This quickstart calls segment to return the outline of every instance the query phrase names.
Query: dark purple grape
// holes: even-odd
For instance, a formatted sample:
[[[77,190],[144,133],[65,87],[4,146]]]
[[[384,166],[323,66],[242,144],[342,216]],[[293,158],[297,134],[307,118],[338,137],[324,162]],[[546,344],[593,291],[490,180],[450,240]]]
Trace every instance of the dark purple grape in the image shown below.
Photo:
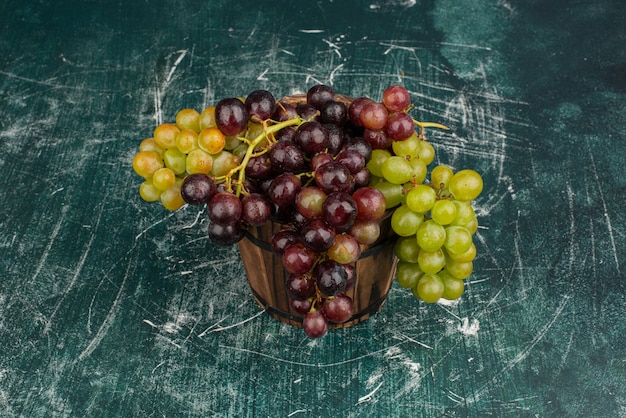
[[[374,100],[366,97],[361,97],[352,101],[348,109],[348,114],[350,121],[354,124],[358,126],[362,126],[360,120],[360,114],[364,106],[370,103],[374,103]]]
[[[415,126],[411,117],[403,112],[397,112],[389,115],[385,127],[385,131],[388,137],[396,141],[401,141],[407,139],[415,133]]]
[[[328,146],[328,131],[318,122],[312,121],[302,123],[297,130],[294,142],[308,155],[312,156],[320,152],[325,151]]]
[[[345,136],[344,131],[341,127],[333,124],[325,124],[324,126],[328,132],[328,152],[332,155],[336,155],[340,151],[344,144],[344,140]]]
[[[283,224],[287,224],[291,222],[293,218],[294,213],[296,212],[295,205],[290,204],[282,206],[275,203],[273,203],[271,220],[278,223]]]
[[[351,174],[353,175],[365,168],[365,158],[360,152],[355,149],[344,149],[336,156],[335,161],[340,163],[347,167]]]
[[[315,280],[318,288],[323,295],[328,296],[333,296],[345,290],[347,279],[347,273],[343,266],[333,260],[325,260],[316,266],[313,271],[313,277]]]
[[[357,219],[367,221],[380,219],[384,216],[386,209],[386,201],[382,192],[374,187],[363,187],[356,190],[352,195],[357,207]]]
[[[244,231],[238,222],[224,225],[214,222],[209,222],[208,229],[208,235],[211,241],[216,244],[222,246],[228,246],[238,242],[244,237]]]
[[[313,120],[317,113],[317,109],[313,106],[309,104],[305,103],[301,103],[296,105],[296,111],[298,115],[299,116],[303,119],[308,120]]]
[[[363,138],[370,144],[372,149],[387,149],[392,146],[393,139],[387,136],[385,132],[381,130],[373,131],[374,130],[365,129],[363,133]]]
[[[327,223],[322,218],[317,218],[308,221],[300,230],[300,235],[302,243],[308,248],[316,252],[323,252],[328,250],[335,242],[335,229]]]
[[[241,217],[243,221],[252,226],[260,226],[267,222],[270,218],[272,213],[272,206],[266,197],[257,193],[251,193],[244,196],[241,201],[242,211]]]
[[[303,171],[306,167],[306,163],[303,152],[298,146],[291,142],[287,141],[279,141],[273,145],[270,153],[270,157],[272,164],[272,166],[280,172],[288,172],[297,173]]]
[[[319,84],[321,85],[316,85],[310,88],[307,93],[307,103],[313,106],[315,109],[320,110],[327,101],[335,99],[335,93],[333,89],[329,86]]]
[[[295,205],[295,200],[298,193],[301,189],[301,182],[299,177],[291,173],[282,173],[273,180],[268,190],[267,194],[271,201],[278,205],[283,207]]]
[[[339,293],[335,297],[326,299],[323,305],[323,313],[329,321],[336,323],[343,323],[350,319],[354,313],[354,307],[352,299],[346,295]]]
[[[294,118],[298,116],[296,109],[293,105],[289,103],[284,101],[279,101],[276,106],[276,110],[272,118],[274,121],[281,122],[286,121]]]
[[[353,175],[354,185],[355,188],[358,188],[366,186],[370,183],[371,177],[371,173],[368,168],[363,168],[363,169]]]
[[[325,124],[334,124],[339,126],[343,126],[347,120],[348,111],[346,106],[344,103],[334,100],[329,100],[325,102],[320,110],[320,121]]]
[[[317,170],[320,166],[330,162],[335,161],[334,160],[331,154],[325,152],[321,152],[312,157],[310,163],[310,167],[311,171],[313,171]]]
[[[249,161],[245,168],[245,176],[255,179],[264,179],[269,177],[272,172],[272,165],[270,157],[268,153],[264,153],[256,156],[252,156]]]
[[[292,126],[288,126],[288,127],[283,128],[274,134],[274,137],[276,141],[285,141],[294,142],[296,134],[296,128]]]
[[[256,90],[248,95],[245,101],[245,105],[251,119],[255,121],[263,121],[268,119],[276,112],[276,101],[272,94],[266,90]]]
[[[218,192],[210,199],[207,209],[209,218],[212,222],[224,225],[236,223],[240,220],[242,213],[242,207],[240,199],[234,194],[227,192]]]
[[[245,105],[237,98],[225,98],[218,102],[215,109],[215,117],[217,126],[224,135],[229,136],[233,136],[243,131],[247,127],[249,116]]]
[[[372,147],[370,143],[361,137],[352,137],[354,138],[349,138],[345,140],[342,150],[353,149],[357,150],[359,152],[364,156],[366,163],[371,159]]]
[[[297,232],[291,229],[283,229],[273,234],[271,242],[271,247],[273,252],[278,255],[282,255],[286,248],[293,244],[299,242],[299,237]]]
[[[323,208],[324,218],[327,223],[337,228],[338,232],[342,232],[347,230],[351,227],[355,220],[357,215],[357,206],[355,200],[347,193],[341,192],[330,193],[324,203]]]
[[[290,221],[294,228],[298,229],[298,230],[302,228],[309,220],[309,219],[304,216],[296,210],[294,210],[291,215],[291,219]]]
[[[346,270],[347,277],[346,286],[344,290],[348,291],[355,287],[354,286],[356,282],[356,269],[355,265],[351,264],[345,264],[347,265],[343,265],[345,272]]]
[[[205,204],[209,202],[217,190],[214,180],[208,175],[201,173],[195,173],[187,176],[183,181],[181,187],[181,196],[186,203],[193,205]]]
[[[315,282],[310,275],[304,274],[290,274],[287,279],[285,285],[288,296],[293,299],[300,300],[307,299],[315,294]]]
[[[328,329],[328,323],[326,318],[321,311],[314,311],[306,313],[303,319],[303,329],[306,335],[311,338],[319,338],[325,335]]]
[[[332,193],[338,191],[345,191],[349,190],[353,179],[348,168],[339,162],[333,161],[322,165],[315,170],[314,176],[316,184],[324,191],[327,193]]]
[[[302,274],[307,273],[314,265],[316,257],[314,252],[303,245],[299,243],[295,243],[285,249],[282,255],[282,265],[289,273]]]

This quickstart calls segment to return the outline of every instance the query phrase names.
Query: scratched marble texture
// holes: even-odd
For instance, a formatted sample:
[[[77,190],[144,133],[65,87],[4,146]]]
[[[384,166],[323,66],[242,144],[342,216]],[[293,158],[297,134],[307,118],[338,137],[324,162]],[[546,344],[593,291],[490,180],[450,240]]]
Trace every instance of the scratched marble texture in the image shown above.
[[[198,1],[142,2],[6,0],[0,7],[0,249],[0,415],[4,417],[153,416],[290,417],[439,416],[461,417],[508,416],[626,417],[626,315],[624,176],[626,104],[626,6],[618,0],[540,2],[515,0],[402,0],[359,2],[318,1],[308,2]],[[266,87],[278,96],[305,91],[314,83],[327,83],[345,94],[379,97],[386,84],[403,83],[412,93],[417,118],[450,124],[451,132],[430,132],[439,162],[482,172],[486,189],[476,203],[481,225],[476,240],[480,256],[460,302],[424,305],[395,284],[381,312],[357,327],[332,332],[321,340],[308,340],[300,330],[274,321],[252,301],[236,248],[218,248],[207,242],[205,217],[194,207],[172,213],[140,201],[136,190],[140,182],[129,166],[137,145],[159,122],[172,120],[178,108],[203,108],[219,99]]]

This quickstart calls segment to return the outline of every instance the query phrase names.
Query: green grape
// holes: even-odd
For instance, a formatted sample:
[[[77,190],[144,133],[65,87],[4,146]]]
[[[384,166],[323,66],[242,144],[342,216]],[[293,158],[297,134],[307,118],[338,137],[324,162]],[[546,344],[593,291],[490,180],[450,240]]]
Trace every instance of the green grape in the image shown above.
[[[180,188],[182,184],[182,179],[177,179],[175,186],[164,192],[160,194],[160,199],[162,204],[166,209],[171,210],[176,210],[183,206],[185,202],[184,201],[181,194]]]
[[[464,226],[474,218],[475,218],[475,212],[470,202],[454,200],[453,201],[457,208],[457,214],[455,218],[450,224],[455,225]]]
[[[187,154],[193,150],[198,148],[198,135],[196,132],[189,129],[182,129],[178,134],[176,138],[176,148],[183,153]]]
[[[469,230],[472,235],[475,234],[478,228],[478,221],[476,217],[474,217],[474,218],[462,226]]]
[[[201,173],[205,174],[209,174],[213,166],[213,158],[211,155],[200,149],[192,150],[187,156],[186,163],[186,170],[188,174]]]
[[[437,196],[435,191],[430,186],[421,184],[416,186],[407,193],[406,198],[406,203],[412,210],[416,212],[423,213],[428,212],[433,206],[436,201]]]
[[[147,180],[141,184],[139,189],[139,193],[142,199],[148,202],[154,202],[160,200],[160,195],[163,192],[153,185],[151,181]]]
[[[446,239],[446,229],[442,226],[431,219],[421,223],[416,233],[418,246],[427,251],[434,251],[439,249],[443,246]]]
[[[461,262],[453,260],[448,258],[446,265],[446,269],[449,273],[455,277],[460,279],[464,279],[470,276],[473,270],[473,261],[465,262]]]
[[[394,253],[398,258],[401,261],[412,263],[417,263],[420,251],[420,249],[414,237],[399,237],[394,246]]]
[[[163,157],[163,152],[164,154],[165,149],[160,146],[155,142],[154,138],[146,138],[140,143],[139,147],[139,151],[153,151],[158,153],[161,158]]]
[[[176,137],[180,130],[175,124],[167,123],[163,123],[156,127],[153,133],[153,137],[157,145],[164,149],[172,148],[176,148]]]
[[[447,252],[449,259],[459,262],[469,262],[474,260],[476,256],[477,252],[476,251],[476,247],[474,243],[472,243],[472,244],[468,250],[463,253],[459,254],[454,254],[450,252]]]
[[[161,157],[158,152],[154,151],[139,151],[134,157],[132,163],[133,168],[136,173],[143,178],[148,179],[152,177],[154,173],[159,169],[163,167],[164,163]]]
[[[451,300],[455,300],[460,298],[464,292],[464,281],[451,275],[445,268],[437,274],[442,281],[444,286],[444,290],[442,296],[444,299]]]
[[[399,285],[404,288],[414,288],[417,284],[419,280],[425,273],[420,269],[418,264],[401,261],[399,261],[397,267],[397,280]]]
[[[385,160],[389,158],[392,154],[388,151],[383,149],[373,149],[370,160],[366,166],[368,168],[372,175],[379,177],[383,177],[382,166]]]
[[[453,175],[453,171],[450,167],[442,165],[438,165],[432,169],[431,174],[431,183],[438,189],[444,190],[448,188],[449,182]]]
[[[176,181],[176,174],[169,168],[165,167],[159,169],[154,172],[152,179],[152,184],[161,191],[165,191],[173,187]]]
[[[455,204],[449,200],[445,199],[436,201],[431,210],[431,218],[436,222],[441,225],[447,225],[451,223],[456,217],[457,212],[457,208]]]
[[[472,234],[466,228],[459,226],[449,226],[445,228],[446,237],[445,240],[444,245],[448,253],[453,254],[462,254],[469,250],[472,244]]]
[[[181,152],[176,148],[170,148],[165,151],[163,155],[164,162],[166,167],[170,168],[176,175],[180,175],[185,173],[186,167],[186,160],[187,158],[185,154]]]
[[[177,113],[176,118],[176,124],[180,130],[187,129],[196,132],[196,133],[200,131],[199,124],[200,113],[194,109],[182,109]]]
[[[414,296],[428,303],[435,303],[442,297],[444,290],[444,286],[443,282],[439,276],[435,274],[424,274],[419,280],[417,286],[412,289]]]
[[[483,190],[483,181],[481,176],[476,171],[467,169],[466,170],[462,170],[454,174],[449,183],[449,189],[455,199],[463,201],[471,201],[477,198]]]
[[[215,112],[215,106],[211,106],[206,108],[200,113],[199,120],[199,128],[202,129],[212,127],[216,127]]]
[[[425,179],[427,175],[427,167],[425,163],[421,159],[417,158],[412,158],[409,162],[412,167],[413,171],[413,179],[412,181],[416,184],[422,183]]]
[[[419,150],[418,157],[422,160],[423,160],[426,165],[428,165],[434,160],[435,156],[435,151],[432,145],[427,141],[421,141],[420,152]]]
[[[242,144],[244,144],[245,143],[236,136],[226,136],[225,138],[225,142],[224,149],[231,151]]]
[[[407,139],[400,141],[392,141],[392,149],[395,155],[403,157],[417,157],[418,154],[421,148],[420,139],[415,133]]]
[[[440,249],[433,251],[428,251],[421,249],[418,255],[418,264],[421,270],[428,274],[435,274],[439,272],[446,264],[446,260],[444,252]]]
[[[216,177],[223,176],[229,173],[232,169],[236,168],[239,163],[239,159],[231,153],[227,151],[220,151],[220,152],[212,156],[213,158],[212,174]]]
[[[405,198],[403,191],[403,186],[390,183],[386,181],[382,180],[377,182],[373,184],[370,181],[370,184],[381,192],[385,198],[386,205],[386,209],[390,209],[395,207],[403,203]]]
[[[415,235],[423,220],[423,214],[419,214],[413,211],[407,205],[401,205],[394,210],[391,219],[391,226],[394,232],[399,236],[406,237]]]
[[[383,176],[388,182],[395,184],[402,184],[411,180],[413,176],[413,168],[406,158],[398,156],[391,156],[383,162],[381,169]]]

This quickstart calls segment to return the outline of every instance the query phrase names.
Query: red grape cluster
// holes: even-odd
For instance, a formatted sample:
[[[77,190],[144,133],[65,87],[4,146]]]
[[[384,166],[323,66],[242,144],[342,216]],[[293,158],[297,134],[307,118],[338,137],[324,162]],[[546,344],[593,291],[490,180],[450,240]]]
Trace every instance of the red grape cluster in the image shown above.
[[[423,181],[432,147],[422,146],[423,133],[415,130],[416,125],[422,129],[425,125],[412,119],[407,113],[411,106],[409,92],[403,87],[395,85],[385,89],[380,102],[364,97],[352,99],[335,93],[328,85],[315,85],[304,95],[277,100],[266,90],[256,90],[244,98],[226,98],[201,112],[185,109],[178,113],[176,124],[162,124],[155,130],[154,137],[144,140],[133,162],[134,170],[145,179],[140,189],[141,196],[148,201],[160,200],[166,208],[175,210],[185,203],[192,205],[206,205],[208,217],[208,236],[217,245],[233,245],[244,237],[248,228],[260,226],[271,221],[282,225],[282,229],[273,236],[270,246],[289,275],[285,284],[292,311],[303,316],[303,329],[308,336],[316,338],[326,334],[329,322],[344,323],[354,316],[353,300],[344,293],[355,286],[355,264],[364,248],[379,241],[380,223],[387,211],[402,202],[404,196],[394,196],[398,189],[393,186],[405,183],[418,184]],[[388,174],[382,161],[392,155],[399,158]],[[394,180],[390,187],[385,186],[388,177]],[[407,150],[415,151],[414,157],[408,156]]]

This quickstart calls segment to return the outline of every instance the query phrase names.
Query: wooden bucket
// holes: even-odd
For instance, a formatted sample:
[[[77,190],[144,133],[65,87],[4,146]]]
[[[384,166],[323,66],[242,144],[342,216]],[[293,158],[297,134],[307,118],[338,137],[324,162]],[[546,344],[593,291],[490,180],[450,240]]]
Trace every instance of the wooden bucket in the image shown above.
[[[251,229],[238,244],[250,287],[255,300],[275,319],[302,328],[302,316],[291,311],[285,285],[289,273],[283,268],[281,257],[273,253],[270,245],[273,234],[284,228],[280,223],[268,222],[262,226]],[[356,272],[355,286],[345,293],[352,298],[354,305],[354,315],[344,323],[329,323],[329,328],[342,328],[351,326],[361,322],[380,310],[385,301],[395,276],[397,260],[393,250],[395,238],[390,226],[390,215],[381,222],[381,238],[375,243],[369,246],[363,245],[361,257],[355,262]]]

